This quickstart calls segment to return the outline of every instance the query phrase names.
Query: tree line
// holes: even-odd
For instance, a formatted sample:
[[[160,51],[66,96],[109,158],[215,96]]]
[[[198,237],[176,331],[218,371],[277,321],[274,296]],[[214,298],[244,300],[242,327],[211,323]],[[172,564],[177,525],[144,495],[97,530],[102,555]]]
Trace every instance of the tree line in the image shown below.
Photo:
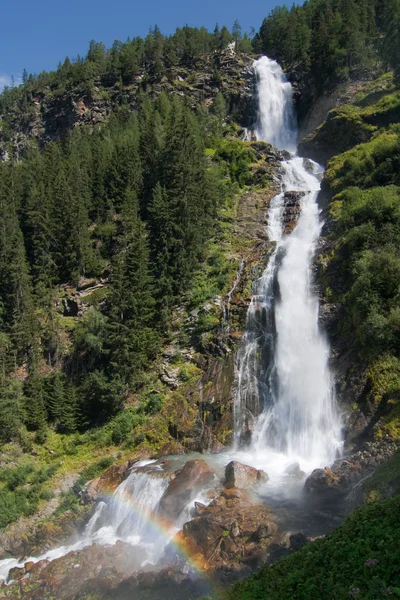
[[[255,51],[264,53],[281,63],[287,69],[297,68],[308,78],[312,78],[317,89],[321,92],[347,78],[352,72],[375,67],[378,61],[384,61],[386,66],[395,70],[397,82],[400,83],[400,0],[308,0],[299,6],[294,5],[290,8],[283,6],[276,7],[263,22],[259,31],[254,37],[252,43]]]

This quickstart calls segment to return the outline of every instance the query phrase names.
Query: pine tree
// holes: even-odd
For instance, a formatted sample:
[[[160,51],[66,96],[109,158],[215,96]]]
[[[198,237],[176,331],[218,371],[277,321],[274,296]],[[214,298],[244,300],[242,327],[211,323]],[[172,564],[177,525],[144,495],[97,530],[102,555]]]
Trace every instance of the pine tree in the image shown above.
[[[0,280],[8,283],[0,288],[1,324],[3,330],[9,334],[18,354],[22,357],[27,357],[36,343],[38,325],[33,302],[31,281],[28,268],[22,232],[19,225],[16,207],[19,203],[16,194],[13,165],[3,165],[0,176]]]
[[[173,280],[173,288],[176,293],[183,290],[189,281],[192,271],[195,266],[204,241],[208,235],[211,225],[210,217],[212,210],[207,193],[205,173],[205,165],[204,152],[196,120],[192,113],[177,97],[173,102],[173,108],[166,136],[167,141],[162,160],[162,184],[174,224],[173,239],[173,246],[171,250],[171,260]]]
[[[142,105],[140,147],[141,162],[143,166],[143,186],[141,208],[141,212],[144,218],[147,218],[147,208],[152,196],[152,192],[160,176],[160,155],[164,145],[165,134],[160,113],[156,110],[154,105],[147,96]]]
[[[127,124],[126,129],[126,134],[119,139],[114,148],[105,178],[106,186],[106,191],[110,207],[120,211],[123,205],[126,191],[129,190],[135,192],[139,197],[142,183],[142,169],[139,150],[139,131],[136,118],[132,118]]]
[[[226,49],[229,43],[231,43],[232,39],[228,29],[224,26],[220,29],[219,36],[219,41],[218,48],[221,49]]]
[[[114,372],[125,382],[129,384],[135,383],[157,349],[158,337],[154,327],[155,309],[154,292],[153,287],[154,283],[149,270],[149,251],[146,231],[133,206],[127,206],[123,212],[122,221],[124,229],[123,238],[123,247],[120,253],[115,257],[109,302],[109,323],[108,344],[110,351],[110,363]]]
[[[47,411],[50,419],[55,425],[58,432],[63,433],[71,433],[76,431],[79,415],[76,389],[72,383],[67,383],[64,373],[58,372],[52,378],[45,388],[44,394]]]
[[[175,268],[173,260],[175,241],[175,233],[174,212],[173,208],[170,204],[168,197],[165,191],[158,182],[154,188],[151,202],[149,206],[149,221],[151,245],[154,272],[157,280],[156,296],[158,301],[160,320],[161,324],[164,325],[172,307],[173,301]]]
[[[10,441],[17,436],[22,419],[22,412],[23,398],[22,387],[20,383],[10,376],[13,360],[11,339],[6,334],[0,331],[0,442],[3,443]]]
[[[38,371],[37,357],[31,359],[29,375],[25,383],[24,396],[25,394],[25,402],[24,411],[26,424],[29,429],[37,432],[37,439],[39,443],[44,443],[46,436],[46,428],[47,414],[45,402],[45,396],[43,383],[43,379]]]

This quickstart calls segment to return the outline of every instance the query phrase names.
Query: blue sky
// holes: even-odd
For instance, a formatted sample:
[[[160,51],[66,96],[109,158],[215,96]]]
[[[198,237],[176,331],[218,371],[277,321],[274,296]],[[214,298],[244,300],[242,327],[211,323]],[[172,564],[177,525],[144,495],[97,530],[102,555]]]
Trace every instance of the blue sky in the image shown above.
[[[221,25],[226,24],[230,29],[236,17],[240,22],[243,29],[248,31],[251,26],[258,29],[263,19],[275,5],[284,3],[284,0],[255,0],[248,2],[241,0],[140,0],[85,0],[72,2],[67,0],[0,0],[0,87],[8,83],[11,74],[17,79],[25,67],[29,73],[38,73],[43,70],[51,70],[67,56],[86,55],[89,40],[103,41],[108,48],[116,38],[125,41],[128,36],[145,36],[152,25],[157,24],[163,33],[172,33],[176,27],[187,23],[192,26],[199,26],[203,25],[212,30],[217,22]]]

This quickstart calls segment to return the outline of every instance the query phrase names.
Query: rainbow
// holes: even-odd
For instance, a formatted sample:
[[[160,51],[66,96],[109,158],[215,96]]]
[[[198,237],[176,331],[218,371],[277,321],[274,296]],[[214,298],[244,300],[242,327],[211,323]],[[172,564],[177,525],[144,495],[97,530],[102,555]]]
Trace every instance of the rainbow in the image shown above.
[[[195,573],[201,578],[206,580],[211,585],[211,581],[207,573],[209,569],[208,562],[204,555],[199,552],[199,549],[194,549],[194,543],[191,544],[189,540],[178,534],[171,538],[171,528],[173,524],[169,521],[153,513],[150,515],[144,512],[129,492],[119,490],[118,495],[107,492],[102,493],[103,498],[107,498],[111,501],[120,503],[126,506],[133,512],[145,520],[151,530],[165,538],[167,542],[173,546],[177,552],[190,566]]]

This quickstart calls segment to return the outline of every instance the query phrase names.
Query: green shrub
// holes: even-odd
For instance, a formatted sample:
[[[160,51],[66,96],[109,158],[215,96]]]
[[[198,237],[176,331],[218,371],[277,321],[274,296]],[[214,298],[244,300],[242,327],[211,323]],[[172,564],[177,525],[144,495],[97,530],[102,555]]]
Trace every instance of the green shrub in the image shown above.
[[[154,414],[160,411],[162,407],[163,403],[163,398],[162,394],[161,394],[153,392],[149,394],[148,399],[144,407],[144,413],[149,415]]]
[[[24,485],[27,481],[29,477],[34,471],[34,466],[31,464],[24,464],[17,467],[4,469],[0,471],[0,480],[6,483],[7,486],[11,491],[16,489],[18,487]]]
[[[77,511],[79,507],[79,497],[73,490],[69,490],[61,495],[61,499],[58,507],[55,512],[56,516],[63,513],[69,510]]]
[[[114,418],[110,425],[112,433],[112,439],[113,443],[118,444],[128,441],[132,434],[132,430],[139,425],[143,423],[144,417],[131,409],[126,409]]]

